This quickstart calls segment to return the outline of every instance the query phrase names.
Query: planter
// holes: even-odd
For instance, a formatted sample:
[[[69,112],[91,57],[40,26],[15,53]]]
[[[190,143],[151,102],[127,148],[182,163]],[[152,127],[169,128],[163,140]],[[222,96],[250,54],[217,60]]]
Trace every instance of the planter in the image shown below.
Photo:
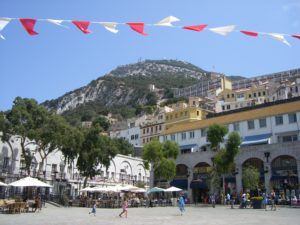
[[[252,200],[252,203],[253,209],[262,209],[262,204],[263,200]]]

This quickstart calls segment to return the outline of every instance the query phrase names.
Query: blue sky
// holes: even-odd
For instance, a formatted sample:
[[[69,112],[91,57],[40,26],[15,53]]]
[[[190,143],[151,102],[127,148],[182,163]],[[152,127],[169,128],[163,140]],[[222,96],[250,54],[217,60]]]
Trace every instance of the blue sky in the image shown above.
[[[48,100],[56,98],[67,92],[86,85],[91,81],[107,73],[119,65],[134,63],[141,59],[174,59],[183,60],[194,64],[206,70],[221,72],[227,75],[241,75],[249,77],[298,68],[300,67],[299,53],[300,49],[300,40],[290,37],[285,37],[292,47],[284,44],[267,36],[260,36],[256,38],[246,36],[238,32],[234,32],[225,37],[206,30],[199,33],[177,28],[145,26],[145,31],[149,36],[144,37],[131,30],[128,26],[120,25],[118,34],[111,33],[99,25],[93,24],[89,28],[94,33],[87,35],[82,34],[74,25],[65,23],[70,29],[65,29],[46,22],[37,22],[35,29],[40,35],[32,37],[25,32],[18,21],[14,20],[9,23],[1,33],[7,40],[0,40],[0,110],[11,109],[14,98],[18,96],[36,99],[39,103]],[[0,0],[0,17],[99,21],[128,22],[142,22],[153,24],[170,15],[176,16],[181,21],[174,23],[179,26],[201,24],[208,24],[208,28],[230,25],[237,25],[236,30],[244,30],[290,34],[300,34],[300,0],[228,0],[224,1],[212,0],[207,1],[191,0],[182,1],[178,0],[153,0],[149,1],[135,0],[101,0],[42,0]]]

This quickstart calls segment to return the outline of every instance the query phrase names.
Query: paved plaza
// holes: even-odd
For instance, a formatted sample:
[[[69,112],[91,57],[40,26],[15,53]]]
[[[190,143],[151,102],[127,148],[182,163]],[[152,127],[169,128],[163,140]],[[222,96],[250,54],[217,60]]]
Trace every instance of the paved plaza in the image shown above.
[[[216,208],[199,206],[193,207],[195,206],[186,207],[186,211],[182,217],[177,207],[165,207],[143,208],[128,208],[128,218],[121,218],[117,215],[121,212],[121,209],[107,209],[97,208],[97,216],[89,215],[90,208],[79,208],[75,207],[71,208],[59,208],[47,204],[45,209],[44,207],[41,212],[35,213],[7,214],[0,214],[0,224],[3,225],[85,225],[152,225],[164,225],[168,224],[175,225],[203,225],[241,225],[245,224],[250,225],[257,225],[261,224],[268,225],[283,225],[300,224],[300,208],[280,208],[276,211],[267,211],[260,209],[231,209],[225,206],[217,206]]]

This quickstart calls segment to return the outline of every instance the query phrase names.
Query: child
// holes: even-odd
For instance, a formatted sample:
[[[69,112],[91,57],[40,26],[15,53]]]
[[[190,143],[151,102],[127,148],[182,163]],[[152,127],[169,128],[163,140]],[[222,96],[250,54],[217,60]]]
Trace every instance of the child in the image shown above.
[[[183,196],[181,195],[179,198],[178,202],[180,213],[181,211],[181,215],[183,215],[183,213],[185,210],[185,200]]]
[[[93,213],[95,217],[96,213],[96,202],[94,202],[92,209],[91,213],[90,211],[89,214]]]
[[[121,217],[122,217],[122,214],[126,213],[125,214],[126,219],[127,217],[127,212],[128,204],[126,199],[124,199],[122,206],[123,211],[118,215]]]

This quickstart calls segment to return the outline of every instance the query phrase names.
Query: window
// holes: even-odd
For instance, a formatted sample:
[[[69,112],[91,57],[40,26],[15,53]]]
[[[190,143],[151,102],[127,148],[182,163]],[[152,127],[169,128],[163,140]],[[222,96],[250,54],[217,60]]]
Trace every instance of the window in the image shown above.
[[[234,123],[233,126],[233,130],[235,131],[239,131],[240,130],[239,123]]]
[[[135,139],[136,141],[139,137],[139,135],[137,134],[135,134]]]
[[[263,90],[263,96],[267,95],[266,94],[265,90],[264,92]]]
[[[255,120],[249,120],[251,121],[247,121],[248,125],[248,129],[254,129],[255,128],[254,121]]]
[[[288,114],[289,123],[296,123],[297,121],[297,117],[296,113],[291,113],[293,114]]]
[[[232,98],[234,98],[234,94],[232,94]]]
[[[259,119],[259,124],[260,128],[266,127],[266,118],[261,118],[263,119]]]
[[[261,92],[258,92],[258,96],[260,97],[261,96]]]
[[[190,139],[194,139],[194,135],[195,137],[194,132],[195,131],[191,131],[190,133],[189,131],[189,137]]]
[[[145,129],[143,129],[143,134],[145,134]]]
[[[230,110],[230,105],[227,105],[227,109]]]
[[[230,98],[230,94],[227,94],[227,98]]]
[[[134,135],[131,135],[131,140],[134,140]]]
[[[171,136],[171,140],[174,141],[175,141],[175,135],[173,133]]]
[[[161,124],[160,126],[159,124],[159,130],[163,129],[162,128]]]
[[[166,116],[166,120],[169,120],[169,116]]]
[[[149,133],[149,129],[148,127],[146,132]]]
[[[202,128],[201,131],[201,137],[205,137],[207,132],[206,133],[206,129],[204,128]]]
[[[297,134],[293,134],[295,135],[283,136],[278,136],[278,142],[289,142],[298,141],[298,137]]]
[[[197,111],[197,116],[199,116],[199,111]]]
[[[250,93],[249,96],[250,99],[252,97]]]
[[[283,116],[281,115],[279,116],[275,116],[275,121],[276,125],[282,125],[283,123]]]
[[[254,93],[253,96],[256,97],[256,93]]]
[[[186,140],[186,133],[184,132],[182,133],[181,134],[181,138],[182,140]]]
[[[223,112],[225,110],[225,106],[223,104],[222,108]]]

